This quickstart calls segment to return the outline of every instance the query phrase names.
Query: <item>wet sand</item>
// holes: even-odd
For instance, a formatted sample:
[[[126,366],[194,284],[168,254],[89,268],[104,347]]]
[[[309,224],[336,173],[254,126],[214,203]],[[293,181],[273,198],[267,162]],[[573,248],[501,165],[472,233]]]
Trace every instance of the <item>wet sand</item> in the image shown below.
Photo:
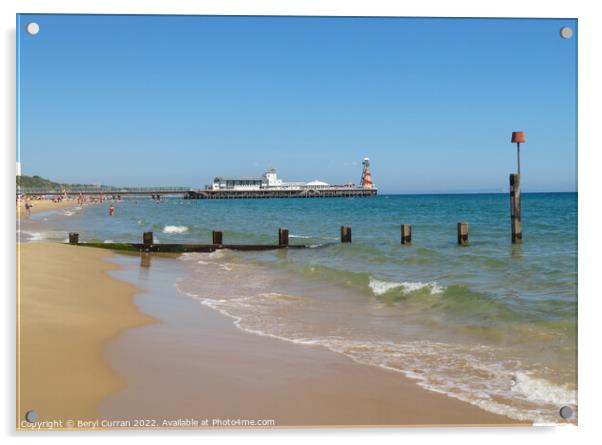
[[[119,267],[103,259],[113,255],[109,251],[83,248],[53,243],[17,244],[18,259],[17,392],[17,429],[27,410],[36,410],[40,421],[76,419],[96,419],[98,415],[97,406],[108,395],[124,387],[124,382],[110,370],[101,357],[106,342],[128,327],[138,326],[154,322],[152,318],[140,313],[131,298],[138,290],[132,285],[110,278],[106,272]]]
[[[487,412],[467,403],[423,389],[399,373],[356,363],[346,357],[318,347],[310,347],[244,332],[235,327],[233,320],[176,291],[173,278],[184,273],[175,260],[153,258],[149,268],[139,266],[140,258],[117,256],[112,259],[125,267],[111,274],[146,290],[134,299],[143,312],[159,319],[160,323],[125,331],[107,346],[105,357],[112,369],[127,383],[126,387],[104,400],[99,408],[103,418],[121,420],[147,419],[157,426],[167,426],[162,422],[183,419],[208,420],[208,426],[213,426],[214,419],[274,420],[276,426],[340,426],[499,425],[518,424],[514,420]]]

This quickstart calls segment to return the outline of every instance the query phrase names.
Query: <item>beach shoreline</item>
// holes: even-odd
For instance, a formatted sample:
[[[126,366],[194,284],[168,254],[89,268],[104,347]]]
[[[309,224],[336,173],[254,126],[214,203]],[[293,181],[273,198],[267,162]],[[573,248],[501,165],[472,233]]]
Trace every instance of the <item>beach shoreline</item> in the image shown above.
[[[177,291],[172,279],[183,271],[175,259],[153,257],[150,267],[140,268],[138,257],[117,255],[110,260],[121,265],[110,274],[143,289],[134,299],[142,312],[159,320],[158,324],[125,331],[108,345],[104,356],[113,369],[128,385],[105,399],[99,407],[104,419],[134,420],[140,418],[156,420],[158,428],[165,422],[194,418],[212,422],[226,419],[253,420],[261,419],[274,421],[273,427],[400,427],[460,425],[469,426],[531,425],[489,412],[468,403],[424,389],[398,372],[358,363],[345,356],[317,346],[298,345],[277,339],[245,332],[237,328],[233,320]]]
[[[168,428],[181,427],[178,419],[197,417],[220,421],[226,419],[263,419],[275,421],[270,427],[307,427],[372,426],[400,427],[457,425],[478,426],[518,425],[514,420],[493,414],[471,405],[421,388],[399,373],[357,363],[348,358],[322,348],[302,346],[240,331],[232,320],[178,292],[170,279],[182,271],[175,259],[154,257],[150,269],[139,267],[138,256],[117,255],[101,250],[46,243],[18,244],[20,256],[19,335],[18,430],[29,430],[21,422],[28,409],[35,409],[41,421],[77,419],[87,428],[96,429],[93,422],[143,418],[172,422]],[[101,304],[101,298],[111,297],[111,304]],[[237,427],[220,424],[212,427]]]

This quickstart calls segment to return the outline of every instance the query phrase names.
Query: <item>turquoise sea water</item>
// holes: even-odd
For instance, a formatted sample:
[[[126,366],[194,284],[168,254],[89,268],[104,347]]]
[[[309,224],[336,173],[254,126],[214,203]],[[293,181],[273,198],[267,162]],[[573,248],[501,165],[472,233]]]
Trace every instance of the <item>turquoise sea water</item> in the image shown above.
[[[453,195],[396,195],[349,199],[290,199],[194,201],[170,198],[160,204],[147,199],[128,199],[115,203],[116,216],[108,217],[108,203],[70,210],[36,214],[21,224],[22,240],[65,240],[69,231],[79,232],[81,241],[140,241],[143,231],[153,231],[158,242],[210,243],[212,230],[223,230],[225,243],[276,243],[278,227],[289,228],[291,243],[311,244],[315,249],[257,252],[219,251],[213,254],[186,254],[179,258],[187,277],[173,281],[180,291],[232,318],[240,328],[256,334],[273,336],[309,347],[323,347],[346,355],[358,362],[399,371],[422,386],[520,420],[559,423],[558,409],[564,405],[576,406],[577,248],[577,193],[523,194],[523,245],[510,244],[509,197],[505,194]],[[464,248],[456,245],[456,222],[468,222],[470,245]],[[410,247],[399,244],[401,223],[412,224],[413,243]],[[340,225],[352,226],[353,244],[339,244]]]

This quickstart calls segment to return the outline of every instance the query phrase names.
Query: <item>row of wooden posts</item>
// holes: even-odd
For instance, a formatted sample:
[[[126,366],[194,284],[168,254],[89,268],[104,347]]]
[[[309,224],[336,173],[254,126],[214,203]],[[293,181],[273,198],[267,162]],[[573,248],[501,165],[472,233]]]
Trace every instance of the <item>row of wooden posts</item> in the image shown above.
[[[457,243],[460,245],[468,245],[468,223],[457,223]],[[412,244],[412,228],[410,224],[401,224],[401,244]],[[278,246],[285,247],[289,245],[289,230],[286,228],[278,228]],[[340,237],[341,243],[352,243],[352,229],[348,226],[341,226],[340,231]],[[212,231],[212,244],[217,245],[223,245],[223,231]],[[153,232],[143,232],[143,245],[151,245],[155,242]],[[69,235],[69,244],[79,244],[79,233],[70,232]]]
[[[469,227],[467,223],[457,223],[457,243],[460,245],[468,245],[468,227]],[[408,245],[412,243],[412,226],[409,224],[401,224],[401,244],[408,244]],[[351,227],[345,226],[341,226],[341,243],[352,243],[352,232]]]

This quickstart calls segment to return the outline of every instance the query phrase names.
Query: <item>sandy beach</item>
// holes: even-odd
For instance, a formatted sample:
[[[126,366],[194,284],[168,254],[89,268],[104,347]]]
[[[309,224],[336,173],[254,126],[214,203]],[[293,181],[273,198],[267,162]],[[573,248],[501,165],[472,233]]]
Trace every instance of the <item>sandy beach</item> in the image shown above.
[[[489,413],[466,403],[422,389],[399,373],[360,364],[333,352],[246,333],[236,328],[232,320],[177,292],[172,279],[179,269],[174,259],[153,258],[151,268],[141,268],[138,256],[116,256],[105,250],[87,249],[57,244],[20,244],[20,297],[18,411],[20,416],[35,408],[40,421],[75,419],[85,421],[151,419],[159,426],[179,425],[179,419],[206,419],[210,422],[269,420],[272,426],[403,425],[495,425],[517,423],[510,419]]]
[[[33,200],[29,202],[32,204],[31,213],[33,214],[41,212],[50,211],[58,209],[65,209],[74,207],[78,205],[77,199],[64,199],[59,202],[54,202],[50,200]],[[27,215],[24,202],[18,202],[16,208],[16,214],[17,218],[21,218]]]
[[[18,424],[28,410],[36,410],[40,421],[75,419],[94,419],[98,418],[97,405],[105,397],[123,387],[124,382],[111,372],[101,357],[102,351],[108,341],[127,328],[152,323],[153,319],[140,313],[132,302],[132,297],[138,290],[132,285],[110,278],[106,273],[118,266],[103,259],[112,255],[109,251],[79,248],[60,244],[18,244],[18,361],[17,404]]]

